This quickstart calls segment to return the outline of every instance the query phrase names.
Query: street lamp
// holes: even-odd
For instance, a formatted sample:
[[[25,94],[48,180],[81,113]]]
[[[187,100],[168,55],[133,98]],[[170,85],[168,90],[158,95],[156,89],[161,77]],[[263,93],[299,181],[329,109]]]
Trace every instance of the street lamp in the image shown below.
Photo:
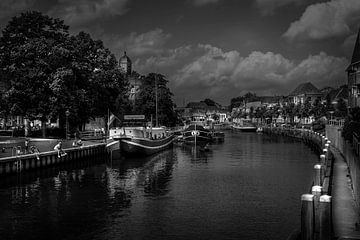
[[[66,117],[66,138],[68,141],[69,137],[69,121],[68,120],[70,113],[69,109],[68,111],[67,109],[65,113]]]

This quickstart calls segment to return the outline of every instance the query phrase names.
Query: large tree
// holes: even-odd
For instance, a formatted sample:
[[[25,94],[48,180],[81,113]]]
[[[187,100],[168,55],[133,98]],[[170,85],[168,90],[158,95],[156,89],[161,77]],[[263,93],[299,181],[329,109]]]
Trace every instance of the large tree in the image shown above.
[[[139,94],[136,100],[137,105],[136,108],[136,113],[141,114],[145,114],[148,119],[150,119],[152,114],[155,121],[156,107],[155,87],[157,83],[158,108],[158,120],[160,125],[173,126],[177,123],[177,115],[174,109],[174,104],[172,98],[173,95],[167,85],[168,80],[166,79],[164,75],[153,73],[151,73],[142,79],[142,84],[140,88]]]
[[[13,18],[4,29],[0,42],[0,65],[1,69],[0,84],[5,86],[1,100],[6,102],[8,109],[7,113],[13,115],[21,115],[30,119],[39,119],[44,122],[50,118],[57,118],[64,119],[66,110],[70,111],[70,123],[78,126],[86,122],[90,117],[105,116],[108,109],[117,110],[116,107],[122,105],[117,101],[125,101],[124,95],[127,90],[127,84],[117,65],[115,57],[103,45],[102,41],[95,41],[87,34],[82,32],[75,36],[69,36],[67,27],[62,20],[51,18],[38,12],[28,12]]]
[[[50,83],[51,85],[51,75],[60,67],[62,62],[66,62],[69,56],[64,48],[64,44],[68,36],[68,28],[60,19],[53,19],[38,12],[28,12],[13,18],[8,24],[2,32],[2,36],[0,39],[0,65],[3,73],[0,78],[0,81],[6,86],[5,93],[2,98],[9,107],[9,114],[16,115],[20,115],[32,119],[39,119],[44,122],[48,117],[52,110],[49,97],[51,94]]]

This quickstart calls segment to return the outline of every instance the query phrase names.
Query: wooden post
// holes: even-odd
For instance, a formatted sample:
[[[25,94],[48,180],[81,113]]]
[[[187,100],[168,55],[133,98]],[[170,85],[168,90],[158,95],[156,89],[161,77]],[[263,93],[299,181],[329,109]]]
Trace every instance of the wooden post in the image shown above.
[[[312,189],[313,200],[314,210],[314,239],[318,239],[319,238],[320,228],[319,208],[319,200],[322,193],[322,187],[320,186],[313,186]]]
[[[327,195],[322,195],[321,197],[320,195],[319,206],[319,214],[320,232],[319,239],[322,240],[332,239],[332,224],[331,220],[332,218],[331,205],[331,196]]]
[[[325,158],[326,158],[325,154],[321,154],[320,157],[320,163],[321,165],[325,165]]]
[[[324,148],[323,151],[324,156],[325,154],[325,166],[327,166],[328,158],[328,149]]]
[[[317,165],[314,165],[315,174],[314,175],[314,184],[315,186],[319,186],[322,185],[321,174],[321,170],[322,166],[319,164],[315,164]]]
[[[303,194],[301,197],[302,204],[301,205],[301,239],[304,240],[313,240],[314,238],[314,234],[313,236],[314,230],[314,208],[313,203],[314,195],[310,194]]]

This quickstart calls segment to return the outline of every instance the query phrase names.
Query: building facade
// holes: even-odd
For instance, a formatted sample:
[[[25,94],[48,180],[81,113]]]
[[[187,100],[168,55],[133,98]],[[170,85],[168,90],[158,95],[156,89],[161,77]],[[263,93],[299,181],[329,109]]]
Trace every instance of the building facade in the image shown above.
[[[350,108],[352,108],[360,106],[360,47],[359,36],[360,32],[359,30],[354,48],[350,65],[348,67],[346,70],[348,78],[348,103]]]
[[[323,94],[322,94],[320,90],[315,87],[312,83],[308,82],[307,83],[303,83],[301,84],[290,93],[289,96],[290,101],[296,105],[300,104],[304,104],[308,99],[312,104],[314,103],[316,99],[321,99]]]

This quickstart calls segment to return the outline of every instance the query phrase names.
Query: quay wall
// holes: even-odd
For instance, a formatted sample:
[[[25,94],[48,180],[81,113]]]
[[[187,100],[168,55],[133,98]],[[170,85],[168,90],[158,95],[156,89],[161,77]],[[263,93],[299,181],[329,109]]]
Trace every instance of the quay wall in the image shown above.
[[[105,143],[97,144],[79,147],[74,148],[64,149],[67,155],[62,157],[58,157],[57,151],[44,152],[37,154],[31,154],[21,155],[10,157],[0,158],[0,176],[8,175],[41,168],[53,165],[60,164],[68,162],[72,162],[88,157],[106,153]]]
[[[313,171],[313,182],[309,192],[301,195],[301,221],[300,231],[297,229],[286,239],[291,240],[304,239],[315,240],[313,239],[322,240],[333,239],[334,236],[332,218],[332,208],[331,197],[333,177],[334,161],[334,155],[330,147],[331,141],[322,134],[311,130],[300,128],[302,129],[275,127],[265,127],[263,129],[265,134],[273,134],[295,138],[301,140],[315,151],[315,152],[320,154],[318,160],[313,169],[309,169],[309,171]]]
[[[341,135],[342,131],[342,126],[326,125],[326,134],[334,145],[335,149],[336,147],[340,153],[344,158],[347,164],[350,175],[351,182],[356,203],[360,203],[360,146],[359,139],[355,135],[352,142],[350,142],[345,140]]]

